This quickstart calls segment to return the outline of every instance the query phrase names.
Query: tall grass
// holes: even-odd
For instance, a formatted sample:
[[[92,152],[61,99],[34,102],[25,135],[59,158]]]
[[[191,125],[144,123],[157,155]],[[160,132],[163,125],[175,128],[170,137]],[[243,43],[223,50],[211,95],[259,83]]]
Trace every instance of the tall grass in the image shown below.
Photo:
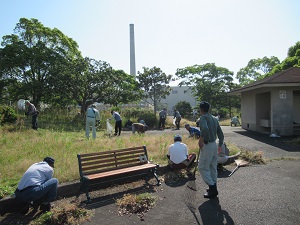
[[[0,129],[0,144],[1,148],[0,161],[1,166],[0,171],[0,187],[10,186],[15,187],[23,174],[28,168],[32,164],[36,162],[42,161],[45,156],[52,156],[55,160],[55,176],[61,183],[79,180],[78,164],[77,159],[77,154],[125,148],[136,146],[146,145],[148,152],[149,159],[158,164],[166,164],[167,160],[166,155],[168,150],[168,146],[173,143],[173,134],[165,134],[149,136],[146,134],[141,135],[134,135],[129,132],[124,132],[118,137],[109,137],[105,135],[104,131],[97,132],[97,139],[86,140],[84,132],[63,132],[40,129],[38,131],[32,130],[28,130],[17,132],[6,132]],[[186,139],[183,140],[189,147],[190,152],[197,151],[197,139]]]
[[[42,112],[39,116],[39,127],[38,131],[30,129],[31,125],[31,119],[20,114],[17,124],[14,126],[1,127],[0,132],[0,147],[1,151],[0,158],[0,198],[5,193],[13,192],[23,174],[32,163],[42,161],[45,156],[52,156],[55,160],[55,177],[59,179],[60,183],[75,181],[79,181],[77,154],[95,152],[146,145],[149,159],[155,163],[164,165],[167,164],[167,156],[168,146],[173,143],[173,135],[162,132],[159,134],[150,136],[146,134],[140,135],[134,135],[129,132],[123,132],[121,136],[111,138],[105,135],[104,122],[110,116],[108,112],[103,112],[101,117],[102,125],[97,133],[97,138],[89,140],[85,139],[84,126],[84,122],[82,118],[76,119],[77,111],[72,112],[61,110],[49,110],[46,112]],[[198,140],[190,138],[188,140],[187,135],[182,140],[189,148],[189,152],[198,152]],[[194,127],[196,123],[182,118],[181,126],[188,123]],[[174,127],[172,124],[172,117],[168,117],[166,123],[166,128]]]

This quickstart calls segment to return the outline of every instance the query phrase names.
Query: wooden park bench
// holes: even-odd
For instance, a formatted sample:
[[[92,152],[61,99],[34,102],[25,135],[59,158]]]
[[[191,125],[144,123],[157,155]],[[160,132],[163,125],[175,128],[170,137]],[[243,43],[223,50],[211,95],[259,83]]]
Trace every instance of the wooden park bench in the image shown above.
[[[156,175],[156,171],[159,165],[152,163],[148,161],[148,156],[146,146],[142,146],[138,147],[135,147],[123,149],[106,151],[93,153],[79,154],[77,155],[78,159],[79,170],[81,186],[80,188],[81,192],[86,192],[87,201],[90,202],[90,197],[89,192],[90,186],[95,185],[102,185],[100,184],[116,181],[127,178],[143,175],[153,174],[157,181],[157,185],[160,185],[160,181]]]

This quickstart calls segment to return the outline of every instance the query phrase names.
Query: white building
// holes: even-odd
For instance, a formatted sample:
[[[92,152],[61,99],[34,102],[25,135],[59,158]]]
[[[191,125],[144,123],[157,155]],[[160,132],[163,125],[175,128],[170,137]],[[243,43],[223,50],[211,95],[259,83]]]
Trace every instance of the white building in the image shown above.
[[[199,103],[196,98],[197,97],[194,97],[191,91],[191,87],[187,86],[171,86],[172,89],[170,93],[165,99],[161,99],[160,103],[158,104],[161,104],[167,109],[168,115],[172,115],[174,107],[178,102],[183,101],[189,102],[192,108],[198,105]]]

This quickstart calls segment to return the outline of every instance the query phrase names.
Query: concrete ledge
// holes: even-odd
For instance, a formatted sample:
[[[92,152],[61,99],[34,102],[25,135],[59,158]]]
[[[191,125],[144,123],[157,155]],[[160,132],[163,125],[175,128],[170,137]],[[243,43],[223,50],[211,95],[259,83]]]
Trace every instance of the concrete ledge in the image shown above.
[[[70,197],[78,195],[80,192],[80,181],[76,182],[74,182],[59,184],[58,189],[57,197],[60,198]],[[24,205],[19,203],[16,199],[9,196],[4,198],[0,200],[0,214],[2,215],[6,213],[15,212],[21,209]],[[169,171],[169,167],[166,165],[162,166],[159,166],[158,170],[157,171],[158,174],[163,174]],[[99,187],[99,190],[107,188],[107,186],[103,186],[105,187]]]

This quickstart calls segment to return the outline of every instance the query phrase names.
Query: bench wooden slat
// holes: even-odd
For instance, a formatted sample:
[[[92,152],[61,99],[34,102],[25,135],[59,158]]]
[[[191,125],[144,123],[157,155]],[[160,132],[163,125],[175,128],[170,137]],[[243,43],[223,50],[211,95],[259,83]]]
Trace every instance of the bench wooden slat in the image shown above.
[[[133,167],[130,167],[116,170],[104,172],[96,174],[93,174],[85,176],[87,178],[91,180],[94,179],[102,178],[114,175],[119,175],[125,173],[138,171],[144,169],[146,169],[144,170],[154,168],[157,166],[153,164],[148,163],[150,164],[145,164]]]
[[[113,152],[119,153],[122,152],[129,152],[133,150],[142,150],[144,151],[143,145],[142,147],[140,146],[141,147],[137,147],[122,149],[116,150],[104,151],[93,153],[88,153],[80,154],[81,157],[85,157],[90,156],[100,155],[111,154]]]
[[[146,160],[141,162],[140,156],[144,156],[148,157],[147,152],[146,146],[140,146],[131,148],[115,150],[101,152],[81,154],[77,154],[78,161],[81,185],[81,190],[85,190],[88,201],[90,201],[89,190],[88,190],[90,185],[93,185],[112,181],[112,179],[117,180],[138,175],[147,174],[151,171],[155,177],[159,186],[160,182],[156,174],[156,169],[158,165],[151,163]]]
[[[86,157],[81,155],[80,154],[81,162],[86,162],[101,159],[113,159],[117,157],[124,156],[128,156],[137,157],[137,156],[145,154],[144,150],[143,149],[141,150],[137,150],[130,152],[124,152],[120,153],[112,152],[111,154],[101,155],[100,154],[95,156],[89,157],[91,156]]]
[[[126,165],[129,167],[133,165],[131,164],[141,164],[139,157],[131,158],[133,157],[125,157],[121,158],[112,160],[102,160],[86,163],[82,163],[82,172],[87,171],[89,171],[95,169],[107,168],[112,167],[110,168],[118,167],[122,165]],[[144,164],[143,162],[142,164]]]
[[[138,160],[130,161],[119,162],[116,164],[112,163],[106,164],[102,164],[86,167],[82,167],[82,170],[83,174],[86,174],[86,172],[94,172],[92,171],[97,170],[97,173],[102,170],[122,168],[135,166],[137,165],[141,165],[146,163],[148,162],[142,163]]]

